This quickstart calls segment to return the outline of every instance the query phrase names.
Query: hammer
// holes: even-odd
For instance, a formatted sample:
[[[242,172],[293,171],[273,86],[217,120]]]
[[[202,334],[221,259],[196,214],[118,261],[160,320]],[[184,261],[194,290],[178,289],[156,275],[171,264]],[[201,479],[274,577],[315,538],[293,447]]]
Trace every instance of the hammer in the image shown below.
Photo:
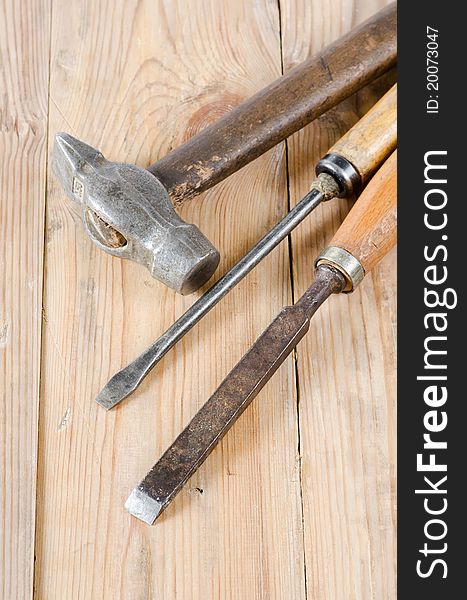
[[[107,161],[99,151],[66,133],[57,133],[53,154],[54,170],[68,196],[81,205],[84,228],[97,247],[115,256],[130,259],[146,266],[154,278],[182,294],[192,293],[210,278],[219,263],[219,253],[195,225],[185,223],[175,212],[174,207],[210,188],[247,164],[394,66],[396,62],[396,6],[394,2],[352,31],[265,88],[222,118],[146,169],[133,165]]]

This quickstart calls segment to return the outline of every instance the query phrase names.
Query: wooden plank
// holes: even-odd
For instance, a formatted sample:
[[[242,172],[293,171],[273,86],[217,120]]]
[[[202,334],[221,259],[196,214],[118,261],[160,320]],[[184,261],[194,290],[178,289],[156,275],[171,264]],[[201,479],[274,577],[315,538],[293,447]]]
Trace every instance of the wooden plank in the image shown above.
[[[45,182],[46,167],[45,158],[47,111],[50,6],[48,0],[36,2],[5,0],[1,3],[0,32],[0,86],[2,97],[0,114],[0,597],[8,600],[32,598],[33,583],[37,438],[37,422],[39,395]]]
[[[92,400],[110,375],[141,351],[193,302],[193,297],[181,298],[152,280],[144,268],[114,259],[95,249],[83,234],[79,208],[64,197],[55,180],[51,180],[48,208],[43,359],[37,537],[36,589],[38,598],[223,598],[304,598],[304,560],[297,454],[297,419],[293,363],[290,359],[153,529],[129,516],[123,509],[124,498],[282,306],[290,300],[289,262],[286,244],[259,267],[168,356],[131,400],[107,414]],[[50,133],[64,129],[100,148],[110,158],[148,164],[280,75],[281,66],[278,5],[265,0],[162,2],[114,0],[97,3],[72,3],[56,0],[52,22],[51,105]],[[183,207],[182,217],[197,224],[221,250],[220,275],[287,210],[284,146],[280,146],[207,194]]]
[[[395,255],[393,251],[353,295],[331,298],[315,317],[308,336],[297,349],[301,468],[308,597],[314,600],[335,599],[395,598],[395,459],[395,409],[395,324],[396,312]],[[330,1],[281,0],[283,58],[286,70],[327,44],[376,11],[384,2],[334,0]],[[289,140],[288,155],[291,202],[295,202],[308,190],[314,175],[313,169],[320,155],[369,108],[376,96],[370,89],[355,98],[347,101]],[[294,293],[298,298],[310,284],[315,255],[329,242],[351,205],[339,199],[320,207],[292,237]]]

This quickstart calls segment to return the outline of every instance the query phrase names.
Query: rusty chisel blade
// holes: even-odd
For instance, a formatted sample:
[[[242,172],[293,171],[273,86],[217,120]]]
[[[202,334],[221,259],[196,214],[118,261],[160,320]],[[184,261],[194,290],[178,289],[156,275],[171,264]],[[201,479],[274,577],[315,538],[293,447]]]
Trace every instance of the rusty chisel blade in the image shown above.
[[[131,493],[125,505],[126,509],[133,515],[151,525],[189,478],[204,461],[216,445],[260,391],[308,330],[311,317],[318,308],[332,293],[341,291],[344,284],[342,276],[331,268],[320,268],[314,282],[304,295],[295,305],[284,308],[230,373],[142,481]]]

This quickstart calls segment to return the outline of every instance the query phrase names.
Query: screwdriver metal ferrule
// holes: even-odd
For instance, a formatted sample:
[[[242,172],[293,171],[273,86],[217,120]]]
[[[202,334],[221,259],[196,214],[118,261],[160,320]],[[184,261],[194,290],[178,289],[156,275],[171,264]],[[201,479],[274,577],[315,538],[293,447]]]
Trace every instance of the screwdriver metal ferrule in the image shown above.
[[[336,153],[328,153],[323,158],[318,161],[315,171],[317,175],[324,173],[330,175],[338,184],[340,191],[339,197],[352,198],[356,197],[360,193],[362,186],[362,179],[359,172],[350,161],[340,154]]]

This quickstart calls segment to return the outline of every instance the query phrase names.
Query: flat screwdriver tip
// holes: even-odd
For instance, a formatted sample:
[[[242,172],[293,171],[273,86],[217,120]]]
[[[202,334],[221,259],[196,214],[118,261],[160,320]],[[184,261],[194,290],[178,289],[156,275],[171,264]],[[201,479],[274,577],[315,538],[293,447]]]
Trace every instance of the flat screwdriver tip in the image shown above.
[[[108,384],[99,392],[96,398],[96,402],[101,405],[104,409],[108,411],[118,404],[122,400],[115,393],[115,391],[112,391]]]
[[[115,374],[98,394],[96,398],[97,403],[101,405],[104,409],[109,410],[118,404],[134,391],[138,386],[141,380],[141,377],[134,377],[130,364],[129,366]]]
[[[109,391],[107,384],[96,397],[96,402],[102,406],[107,411],[111,409],[119,403],[120,399],[117,398]]]
[[[137,488],[134,488],[126,502],[125,507],[128,512],[135,517],[152,526],[162,510],[162,504],[150,497],[144,492]]]

